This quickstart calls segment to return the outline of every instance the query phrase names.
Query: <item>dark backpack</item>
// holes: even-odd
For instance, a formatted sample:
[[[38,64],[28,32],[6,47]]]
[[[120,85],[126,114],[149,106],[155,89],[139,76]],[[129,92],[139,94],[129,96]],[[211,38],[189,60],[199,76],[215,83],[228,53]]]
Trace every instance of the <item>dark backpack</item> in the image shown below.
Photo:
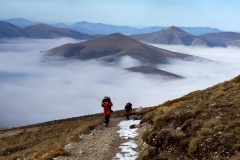
[[[111,101],[110,97],[103,97],[105,98],[101,101],[104,102],[110,102]]]
[[[132,104],[129,102],[128,102],[125,107],[125,110],[129,111],[132,110]]]

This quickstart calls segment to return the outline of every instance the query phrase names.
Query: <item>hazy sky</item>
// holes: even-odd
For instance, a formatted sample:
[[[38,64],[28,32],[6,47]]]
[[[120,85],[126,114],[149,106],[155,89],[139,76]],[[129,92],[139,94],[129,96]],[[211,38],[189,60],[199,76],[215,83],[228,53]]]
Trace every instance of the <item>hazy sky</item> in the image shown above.
[[[233,78],[239,75],[240,67],[240,48],[209,48],[193,47],[161,45],[156,46],[174,51],[205,57],[213,60],[217,62],[206,63],[200,62],[173,61],[171,65],[159,65],[158,68],[186,77],[185,79],[167,81],[155,76],[144,75],[123,70],[123,68],[139,65],[139,63],[129,57],[124,57],[121,63],[114,66],[104,65],[93,60],[89,61],[70,60],[68,61],[44,61],[44,53],[39,51],[48,50],[61,44],[77,42],[77,40],[66,38],[47,40],[25,39],[15,39],[5,40],[4,43],[0,43],[0,107],[0,125],[11,127],[37,123],[51,120],[67,118],[103,112],[101,105],[101,101],[104,96],[110,96],[114,105],[113,110],[123,109],[128,100],[133,104],[133,109],[141,106],[148,107],[158,105],[168,100],[180,97],[193,91],[206,88],[216,84]]]
[[[71,24],[75,22],[84,21],[117,25],[126,25],[135,27],[156,26],[169,26],[174,25],[180,27],[182,26],[191,27],[199,26],[204,28],[205,26],[218,28],[227,31],[235,31],[240,32],[240,23],[239,19],[240,15],[240,0],[0,0],[0,19],[19,18],[25,18],[34,21],[53,23],[63,22],[64,23]]]

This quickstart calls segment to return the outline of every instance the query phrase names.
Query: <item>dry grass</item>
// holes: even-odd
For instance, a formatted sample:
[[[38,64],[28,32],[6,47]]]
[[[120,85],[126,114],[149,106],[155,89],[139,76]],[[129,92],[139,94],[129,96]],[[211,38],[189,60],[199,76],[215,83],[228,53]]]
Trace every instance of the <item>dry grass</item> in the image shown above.
[[[199,144],[202,140],[200,137],[194,137],[196,138],[192,138],[189,143],[188,152],[190,155],[195,153],[197,151]]]
[[[239,114],[240,108],[240,75],[232,80],[225,82],[201,91],[196,91],[174,100],[163,103],[147,114],[143,118],[144,122],[152,123],[152,130],[147,133],[143,136],[143,140],[149,145],[149,149],[154,150],[154,153],[149,152],[145,152],[145,154],[140,156],[140,159],[162,159],[166,158],[171,160],[177,157],[180,159],[225,159],[231,157],[238,158],[240,159],[239,153],[240,135],[239,137],[240,129],[240,118]]]
[[[232,80],[216,85],[205,90],[193,92],[187,95],[172,101],[168,101],[161,105],[145,109],[141,112],[133,115],[137,117],[143,117],[141,123],[148,122],[153,128],[143,135],[143,140],[149,145],[140,156],[140,159],[149,159],[154,160],[167,158],[171,160],[177,157],[180,159],[224,159],[228,158],[233,160],[240,159],[240,118],[239,114],[240,108],[240,75]],[[18,158],[27,159],[39,159],[46,160],[61,155],[69,155],[63,147],[68,143],[74,141],[79,141],[79,135],[87,133],[96,126],[103,122],[104,119],[103,114],[95,114],[86,116],[66,119],[17,128],[5,130],[0,130],[0,160],[6,160],[4,159],[15,160]],[[111,117],[123,117],[123,111],[114,111]]]
[[[16,128],[0,130],[0,160],[15,160],[19,158],[22,159],[28,159],[49,160],[60,155],[64,156],[68,156],[69,154],[64,148],[69,142],[73,142],[80,141],[80,135],[88,133],[98,125],[104,122],[104,118],[103,114],[94,114],[85,116],[66,119],[47,122],[33,125]],[[111,117],[124,117],[124,110],[114,111],[111,115]],[[151,110],[151,108],[145,108],[140,112],[135,114],[132,116],[138,117],[142,117],[143,115]]]
[[[103,114],[95,114],[97,115],[88,116],[73,118],[62,120],[43,123],[24,127],[5,130],[0,131],[0,135],[4,135],[0,139],[0,159],[4,160],[5,159],[15,159],[19,158],[38,159],[50,159],[57,156],[62,155],[68,155],[67,151],[63,148],[66,144],[70,142],[79,140],[79,134],[87,133],[96,126],[103,122]],[[16,134],[9,135],[6,133],[13,133],[16,132]]]

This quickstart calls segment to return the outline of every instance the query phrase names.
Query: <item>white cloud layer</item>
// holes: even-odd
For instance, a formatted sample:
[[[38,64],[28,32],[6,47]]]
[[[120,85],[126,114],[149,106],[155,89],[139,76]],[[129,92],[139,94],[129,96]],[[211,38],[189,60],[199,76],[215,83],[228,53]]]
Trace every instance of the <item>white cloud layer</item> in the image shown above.
[[[232,78],[239,74],[240,66],[240,48],[197,48],[178,46],[160,46],[167,49],[189,54],[196,55],[211,59],[219,63],[186,62],[176,61],[171,65],[159,65],[159,68],[185,77],[185,79],[169,81],[163,80],[159,77],[153,77],[126,71],[121,68],[139,65],[139,62],[128,57],[122,59],[121,65],[104,65],[96,61],[81,61],[77,60],[61,61],[44,61],[44,52],[39,52],[70,42],[77,42],[77,40],[69,39],[43,40],[25,39],[19,39],[15,40],[0,40],[0,106],[1,110],[0,115],[0,126],[12,127],[25,125],[59,119],[103,112],[100,104],[103,96],[110,96],[114,105],[113,110],[123,109],[126,102],[131,101],[134,108],[141,106],[146,107],[157,105],[169,100],[182,96],[196,90],[203,89]]]

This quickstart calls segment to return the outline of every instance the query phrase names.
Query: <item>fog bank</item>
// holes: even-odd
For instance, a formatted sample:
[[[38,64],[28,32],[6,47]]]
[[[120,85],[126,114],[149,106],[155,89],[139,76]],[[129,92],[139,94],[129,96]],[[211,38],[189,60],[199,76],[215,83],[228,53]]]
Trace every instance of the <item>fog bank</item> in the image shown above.
[[[47,121],[103,112],[100,104],[103,96],[110,96],[114,105],[113,110],[123,109],[126,102],[130,101],[135,109],[140,106],[148,107],[160,104],[165,101],[180,97],[192,91],[203,89],[232,78],[239,74],[240,66],[240,48],[203,48],[176,46],[162,46],[160,47],[179,52],[200,56],[214,60],[215,62],[208,63],[204,62],[193,62],[173,61],[171,65],[159,65],[158,68],[186,77],[185,79],[167,81],[155,76],[144,75],[123,70],[123,68],[141,64],[136,60],[126,57],[116,66],[103,64],[94,60],[90,61],[69,60],[67,61],[44,61],[44,53],[39,51],[44,51],[62,44],[78,42],[77,40],[71,39],[39,40],[29,39],[18,39],[1,41],[0,46],[0,99],[1,103],[0,122],[0,126],[13,127],[37,123]]]

